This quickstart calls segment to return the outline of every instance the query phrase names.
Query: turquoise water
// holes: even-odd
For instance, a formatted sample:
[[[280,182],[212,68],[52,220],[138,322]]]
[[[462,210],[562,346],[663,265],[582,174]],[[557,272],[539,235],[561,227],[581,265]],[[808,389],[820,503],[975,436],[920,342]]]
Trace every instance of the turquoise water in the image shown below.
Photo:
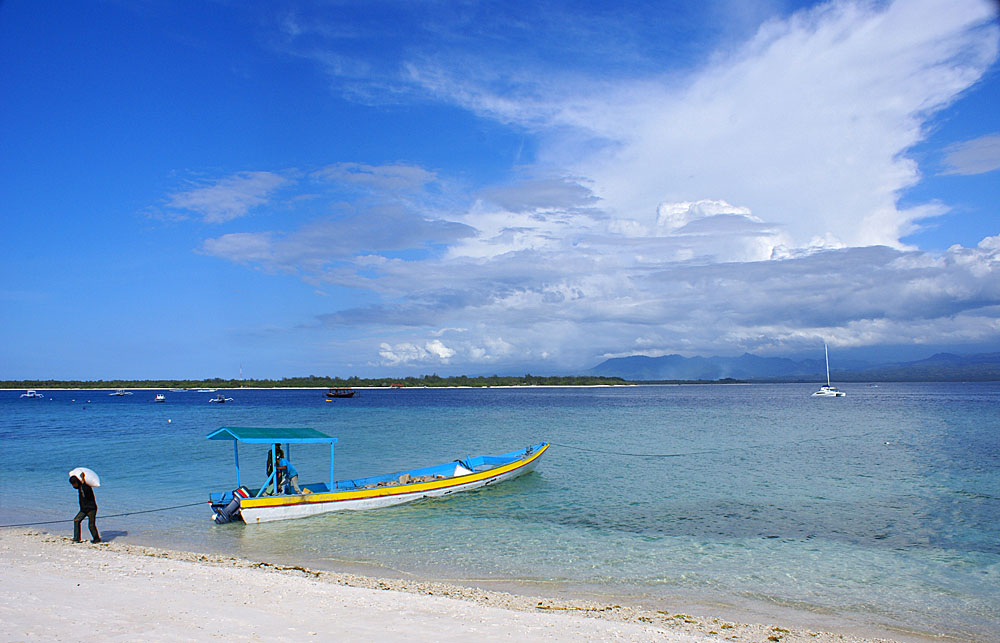
[[[113,398],[104,391],[47,391],[45,400],[19,399],[20,392],[0,391],[0,431],[8,464],[0,480],[1,524],[64,519],[76,513],[76,497],[64,474],[74,466],[89,466],[102,476],[97,495],[103,516],[207,500],[207,492],[236,486],[231,443],[204,440],[218,426],[310,426],[337,436],[336,478],[355,477],[439,463],[470,455],[501,453],[543,440],[554,444],[534,474],[482,491],[372,512],[348,513],[254,526],[211,524],[208,505],[100,520],[105,536],[116,540],[328,568],[374,566],[388,574],[500,584],[512,582],[547,595],[583,592],[629,597],[669,609],[680,600],[735,608],[795,610],[804,620],[910,630],[980,640],[998,640],[1000,606],[1000,383],[942,384],[846,385],[847,398],[811,399],[812,385],[694,386],[679,387],[365,390],[355,399],[324,403],[320,391],[232,391],[233,404],[208,404],[211,394],[165,392],[167,403],[153,404],[154,390]],[[328,449],[293,447],[291,455],[303,482],[328,479]],[[264,475],[264,448],[240,448],[245,483],[259,484]],[[55,524],[46,529],[68,531],[72,525]]]

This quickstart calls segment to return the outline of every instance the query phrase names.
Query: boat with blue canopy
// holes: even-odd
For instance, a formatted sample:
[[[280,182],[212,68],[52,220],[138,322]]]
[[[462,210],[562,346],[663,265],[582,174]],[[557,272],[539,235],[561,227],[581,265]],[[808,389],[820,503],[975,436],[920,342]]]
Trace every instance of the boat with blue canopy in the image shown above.
[[[222,427],[206,436],[210,440],[233,440],[237,488],[230,491],[210,493],[214,521],[220,524],[241,520],[247,524],[306,517],[335,511],[375,509],[479,488],[512,479],[531,471],[550,445],[543,442],[497,456],[472,456],[442,464],[382,475],[337,481],[334,476],[334,449],[338,439],[311,428]],[[281,466],[269,467],[266,480],[259,488],[243,486],[239,462],[239,443],[269,445],[269,463],[279,463],[282,451],[289,457],[291,445],[330,445],[329,481],[300,484],[301,493],[288,488],[289,480],[283,480]]]

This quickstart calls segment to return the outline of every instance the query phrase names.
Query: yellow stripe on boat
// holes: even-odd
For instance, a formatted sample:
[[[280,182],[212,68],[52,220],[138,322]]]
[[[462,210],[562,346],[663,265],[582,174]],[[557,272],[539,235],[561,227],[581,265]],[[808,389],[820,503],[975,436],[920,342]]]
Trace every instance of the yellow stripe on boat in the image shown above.
[[[367,489],[321,492],[299,495],[268,496],[242,499],[240,506],[248,509],[306,504],[313,504],[411,494],[425,491],[440,490],[476,482],[499,476],[531,464],[547,450],[549,445],[545,444],[529,457],[490,469],[461,476],[419,483],[401,484]]]

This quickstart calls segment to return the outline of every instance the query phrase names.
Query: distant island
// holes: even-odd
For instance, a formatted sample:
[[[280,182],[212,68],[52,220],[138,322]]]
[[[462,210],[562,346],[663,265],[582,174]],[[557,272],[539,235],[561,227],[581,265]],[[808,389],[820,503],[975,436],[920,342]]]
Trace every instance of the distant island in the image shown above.
[[[590,375],[622,378],[629,381],[641,381],[679,379],[694,379],[715,380],[728,377],[751,382],[823,382],[826,377],[824,359],[795,360],[777,357],[762,357],[747,353],[738,357],[685,357],[677,354],[653,357],[639,355],[608,359],[586,373]],[[966,355],[939,353],[926,359],[907,362],[875,364],[857,361],[842,361],[831,368],[831,379],[838,382],[979,381],[1000,381],[1000,353],[985,353]]]
[[[0,381],[0,389],[116,389],[139,388],[155,389],[242,388],[349,388],[356,387],[389,388],[469,387],[558,386],[622,386],[648,382],[631,382],[619,377],[597,376],[536,376],[527,374],[522,376],[502,376],[496,375],[484,377],[425,375],[421,377],[389,378],[345,378],[315,376],[284,378],[279,380],[265,379],[224,379],[220,378],[175,380],[16,380]],[[719,381],[685,380],[662,381],[656,383],[679,384],[736,383],[736,379],[724,379]]]

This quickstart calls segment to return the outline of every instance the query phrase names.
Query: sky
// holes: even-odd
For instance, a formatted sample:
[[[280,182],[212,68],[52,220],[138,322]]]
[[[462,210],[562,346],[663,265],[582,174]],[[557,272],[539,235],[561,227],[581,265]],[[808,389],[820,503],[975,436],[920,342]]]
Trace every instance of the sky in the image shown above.
[[[631,355],[820,356],[826,341],[834,357],[919,359],[937,352],[1000,352],[1000,4],[991,0],[566,2],[388,1],[269,2],[111,1],[80,3],[5,0],[0,15],[0,379],[278,378],[313,374],[345,377],[581,373],[608,358]]]

